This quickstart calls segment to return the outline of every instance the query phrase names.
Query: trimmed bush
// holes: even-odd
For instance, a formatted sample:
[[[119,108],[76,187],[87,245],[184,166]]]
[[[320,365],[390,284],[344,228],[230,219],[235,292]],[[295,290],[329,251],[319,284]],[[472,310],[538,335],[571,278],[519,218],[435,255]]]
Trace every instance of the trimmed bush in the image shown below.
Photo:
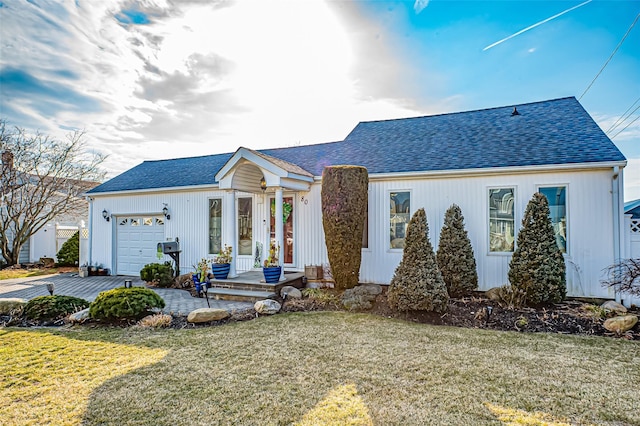
[[[65,266],[77,266],[79,262],[79,231],[76,231],[62,246],[56,256],[58,265]]]
[[[464,218],[459,206],[453,204],[446,212],[440,235],[439,244],[436,257],[438,266],[450,297],[461,297],[467,295],[478,288],[478,280],[475,257],[471,243],[464,225]]]
[[[80,298],[70,296],[58,295],[40,296],[29,301],[24,308],[24,314],[27,319],[43,321],[51,321],[63,318],[69,315],[84,309],[90,306],[90,302]]]
[[[396,269],[388,290],[388,300],[391,307],[401,311],[422,310],[427,311],[446,312],[449,298],[446,287],[436,261],[436,257],[428,237],[428,226],[425,210],[421,208],[414,213],[409,223],[406,235],[402,261]]]
[[[349,289],[355,287],[359,281],[359,274],[366,208],[368,201],[368,173],[366,168],[358,166],[330,166],[323,169],[321,196],[322,201],[323,225],[328,256],[336,288],[341,289]]]
[[[516,290],[522,292],[526,295],[526,305],[533,306],[549,302],[558,303],[566,297],[566,269],[564,259],[561,251],[557,245],[554,232],[549,213],[548,200],[542,193],[535,193],[527,205],[522,223],[522,227],[517,237],[517,247],[512,258],[508,275],[511,286]]]
[[[157,285],[159,287],[170,287],[174,281],[174,270],[170,262],[168,261],[163,264],[153,263],[145,265],[140,272],[140,276],[143,281]]]
[[[100,294],[91,305],[89,313],[91,317],[95,319],[108,321],[129,320],[138,320],[149,314],[149,311],[154,308],[161,309],[165,307],[165,302],[158,294],[149,289],[138,287],[127,288],[121,287],[99,293]]]

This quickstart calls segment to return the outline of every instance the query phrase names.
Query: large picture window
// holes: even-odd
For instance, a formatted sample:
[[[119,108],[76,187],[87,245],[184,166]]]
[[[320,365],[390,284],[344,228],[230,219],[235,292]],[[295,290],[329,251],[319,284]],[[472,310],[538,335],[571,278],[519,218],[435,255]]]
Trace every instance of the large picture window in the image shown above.
[[[214,199],[209,199],[209,254],[216,254],[220,252],[221,248],[222,211],[222,200],[218,198]]]
[[[238,198],[238,255],[252,255],[252,198]]]
[[[404,247],[406,232],[410,218],[410,192],[406,191],[407,192],[390,192],[390,214],[389,218],[390,232],[390,249],[403,249]]]
[[[555,187],[543,187],[539,188],[539,192],[546,196],[548,200],[551,220],[554,229],[556,242],[562,253],[567,253],[567,226],[566,203],[566,186],[557,186]]]
[[[515,228],[514,203],[514,188],[500,188],[498,189],[489,189],[489,230],[490,252],[514,252]]]

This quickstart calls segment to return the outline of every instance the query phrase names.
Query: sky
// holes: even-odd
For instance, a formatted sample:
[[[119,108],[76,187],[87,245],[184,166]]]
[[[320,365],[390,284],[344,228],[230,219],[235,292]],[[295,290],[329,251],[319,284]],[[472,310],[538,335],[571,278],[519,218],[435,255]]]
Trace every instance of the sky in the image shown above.
[[[629,160],[625,173],[625,200],[640,198],[640,41],[640,1],[604,0],[558,1],[479,1],[437,0],[393,1],[252,0],[225,1],[201,0],[0,0],[0,117],[12,125],[62,138],[70,131],[84,130],[89,149],[109,156],[104,165],[110,178],[143,161],[233,152],[240,146],[256,149],[341,141],[359,122],[472,110],[575,96]]]

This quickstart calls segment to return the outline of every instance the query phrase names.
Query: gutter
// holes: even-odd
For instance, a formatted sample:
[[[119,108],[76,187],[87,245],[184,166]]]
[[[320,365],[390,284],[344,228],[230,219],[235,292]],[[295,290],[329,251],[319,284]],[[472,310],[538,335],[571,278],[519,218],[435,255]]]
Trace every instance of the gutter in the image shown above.
[[[621,245],[623,243],[624,239],[621,234],[621,229],[620,190],[622,179],[621,170],[619,166],[614,166],[612,172],[612,201],[613,223],[613,241],[614,263],[615,264],[621,261],[622,254]],[[621,303],[621,295],[619,291],[614,290],[615,300],[616,302]],[[619,267],[615,269],[615,276],[619,278],[621,272]]]

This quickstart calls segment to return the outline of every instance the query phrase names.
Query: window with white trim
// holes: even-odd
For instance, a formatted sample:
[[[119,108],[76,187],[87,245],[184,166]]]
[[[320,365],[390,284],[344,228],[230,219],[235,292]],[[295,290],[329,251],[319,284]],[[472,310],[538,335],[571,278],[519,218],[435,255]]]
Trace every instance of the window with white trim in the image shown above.
[[[566,254],[567,250],[567,231],[566,186],[555,186],[551,187],[540,187],[539,192],[543,194],[547,198],[549,205],[550,218],[554,229],[556,243],[561,251]]]
[[[514,208],[515,192],[515,188],[492,188],[488,190],[489,202],[489,251],[495,253],[505,252],[506,253],[514,251],[515,230],[515,212]]]
[[[222,198],[209,199],[209,254],[218,254],[221,249],[221,240],[222,218]]]
[[[391,249],[404,249],[406,232],[410,218],[410,205],[411,193],[408,191],[395,191],[389,193],[390,208],[389,225],[390,235],[389,240]]]

